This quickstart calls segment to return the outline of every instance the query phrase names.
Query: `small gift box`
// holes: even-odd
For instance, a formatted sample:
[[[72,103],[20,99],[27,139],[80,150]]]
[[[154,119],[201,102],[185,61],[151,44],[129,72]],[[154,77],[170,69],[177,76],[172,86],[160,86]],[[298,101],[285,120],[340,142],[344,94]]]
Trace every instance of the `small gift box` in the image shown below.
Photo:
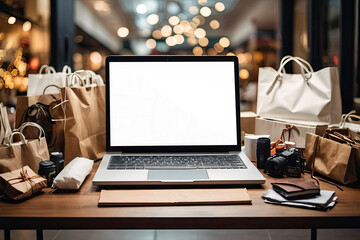
[[[5,195],[13,200],[17,200],[29,197],[43,188],[47,186],[47,181],[42,177],[36,174],[28,165],[17,170],[0,174],[0,188]]]

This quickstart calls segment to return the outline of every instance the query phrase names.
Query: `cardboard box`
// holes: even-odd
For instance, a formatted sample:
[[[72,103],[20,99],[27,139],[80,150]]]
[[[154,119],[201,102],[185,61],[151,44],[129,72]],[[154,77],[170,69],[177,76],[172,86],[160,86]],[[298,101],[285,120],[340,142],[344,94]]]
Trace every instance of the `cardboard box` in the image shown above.
[[[306,136],[306,132],[316,134],[322,136],[328,127],[327,125],[307,125],[297,124],[276,120],[265,119],[260,117],[255,119],[255,134],[259,135],[260,134],[266,134],[270,135],[271,141],[275,141],[280,138],[282,133],[283,129],[286,129],[290,124],[293,128],[290,132],[290,141],[295,143],[295,147],[301,148],[305,148]],[[285,134],[285,140],[288,141],[288,131]]]
[[[245,112],[240,112],[241,127],[241,131],[246,133],[249,134],[254,134],[255,132],[255,120],[257,116],[254,112],[247,111]]]

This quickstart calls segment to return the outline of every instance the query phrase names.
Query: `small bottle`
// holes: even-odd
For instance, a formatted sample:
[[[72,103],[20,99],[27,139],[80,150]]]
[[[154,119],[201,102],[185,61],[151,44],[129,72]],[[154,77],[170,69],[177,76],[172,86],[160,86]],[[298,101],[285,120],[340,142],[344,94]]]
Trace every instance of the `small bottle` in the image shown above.
[[[42,161],[39,163],[39,167],[38,174],[42,176],[47,179],[47,186],[50,187],[51,187],[53,181],[55,177],[56,172],[56,168],[54,163],[51,161]]]
[[[56,168],[56,172],[55,176],[56,176],[61,172],[64,167],[64,157],[62,152],[51,152],[50,155],[50,161],[51,161],[55,164]]]

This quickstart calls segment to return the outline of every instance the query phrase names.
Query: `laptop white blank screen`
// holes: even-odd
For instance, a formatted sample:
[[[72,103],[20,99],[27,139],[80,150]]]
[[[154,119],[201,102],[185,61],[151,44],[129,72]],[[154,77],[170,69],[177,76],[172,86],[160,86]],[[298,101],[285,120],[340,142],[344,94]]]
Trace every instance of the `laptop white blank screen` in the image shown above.
[[[210,62],[109,62],[109,69],[110,133],[110,146],[190,146],[237,145],[236,110],[234,62]]]

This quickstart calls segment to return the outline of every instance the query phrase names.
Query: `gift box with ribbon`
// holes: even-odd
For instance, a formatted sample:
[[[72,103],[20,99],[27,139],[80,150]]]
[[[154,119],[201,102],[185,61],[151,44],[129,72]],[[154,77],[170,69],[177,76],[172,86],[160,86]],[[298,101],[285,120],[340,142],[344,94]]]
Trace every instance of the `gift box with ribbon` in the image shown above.
[[[42,188],[47,187],[47,183],[46,179],[38,175],[28,166],[25,166],[21,168],[13,171],[0,174],[0,188],[5,195],[13,200],[17,200],[27,198],[31,196],[35,193],[41,190]]]

